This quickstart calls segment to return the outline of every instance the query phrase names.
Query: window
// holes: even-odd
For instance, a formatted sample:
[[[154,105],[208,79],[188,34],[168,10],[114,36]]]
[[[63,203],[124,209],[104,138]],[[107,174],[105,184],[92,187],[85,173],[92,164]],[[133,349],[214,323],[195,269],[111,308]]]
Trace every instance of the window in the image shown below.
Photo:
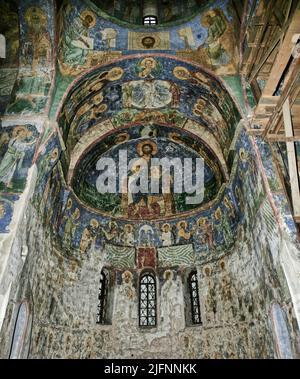
[[[158,20],[156,16],[145,16],[143,20],[143,24],[146,25],[153,26],[151,25],[156,25],[158,24]]]
[[[9,359],[23,359],[28,357],[28,353],[31,330],[32,322],[32,317],[30,311],[28,300],[24,300],[19,306],[13,334],[11,349],[9,355]]]
[[[6,57],[6,39],[4,35],[0,34],[0,57],[1,59],[5,59]]]
[[[198,285],[197,272],[195,271],[190,274],[189,279],[189,287],[190,293],[191,305],[192,323],[195,324],[201,324],[200,302],[199,299]]]
[[[100,284],[98,300],[99,300],[98,307],[97,320],[97,324],[103,324],[107,323],[107,318],[108,298],[108,288],[109,282],[108,277],[108,273],[103,270],[101,273],[101,277]]]
[[[139,305],[139,325],[142,327],[155,327],[156,325],[156,282],[155,278],[152,274],[147,272],[142,275],[140,281]]]

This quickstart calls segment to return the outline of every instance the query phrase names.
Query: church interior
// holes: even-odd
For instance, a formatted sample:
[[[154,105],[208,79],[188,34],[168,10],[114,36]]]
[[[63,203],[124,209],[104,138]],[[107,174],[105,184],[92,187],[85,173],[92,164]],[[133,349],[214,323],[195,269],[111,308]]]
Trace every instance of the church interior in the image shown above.
[[[0,0],[0,359],[300,359],[300,240],[300,1],[292,0]],[[200,203],[187,202],[191,193],[182,191],[133,193],[119,190],[123,183],[120,169],[115,176],[119,191],[113,191],[113,174],[107,178],[107,192],[98,191],[100,159],[117,161],[125,150],[129,159],[139,162],[155,159],[195,158],[203,162],[203,197]],[[141,166],[133,166],[125,172],[132,181]],[[175,169],[168,180],[175,183]],[[162,172],[150,172],[160,180]]]

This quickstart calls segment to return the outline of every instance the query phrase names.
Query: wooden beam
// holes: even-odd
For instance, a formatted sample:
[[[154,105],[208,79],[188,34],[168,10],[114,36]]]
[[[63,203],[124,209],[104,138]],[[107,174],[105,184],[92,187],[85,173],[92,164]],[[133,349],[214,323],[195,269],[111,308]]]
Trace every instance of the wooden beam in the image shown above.
[[[271,71],[270,75],[263,92],[263,96],[272,96],[276,90],[284,72],[288,64],[291,57],[292,52],[295,46],[294,36],[300,33],[300,3],[298,6],[293,17],[282,44],[280,48],[274,64]]]
[[[295,146],[294,142],[286,142],[288,159],[290,182],[292,195],[292,200],[294,215],[296,218],[300,217],[300,199],[299,182],[298,169],[297,165],[296,156]],[[293,126],[291,117],[290,104],[288,98],[283,105],[283,114],[285,129],[285,133],[287,138],[294,137]]]
[[[299,76],[300,61],[300,57],[295,59],[291,66],[289,71],[286,77],[285,85],[279,101],[273,114],[269,120],[264,132],[264,137],[266,137],[267,133],[272,130],[273,127],[277,125],[279,118],[281,117],[283,104],[289,97],[292,92],[298,84]],[[295,96],[291,101],[292,105],[295,100],[296,100]],[[296,87],[296,92],[297,94],[298,89]]]
[[[278,142],[300,142],[300,136],[291,137],[287,137],[281,134],[272,134],[267,136],[266,141],[271,143]]]
[[[260,62],[255,66],[249,81],[252,82],[258,74],[261,69],[268,59],[275,49],[279,43],[282,36],[282,33],[280,33],[274,40],[273,42],[266,52],[263,56]]]
[[[263,15],[263,20],[264,24],[260,28],[258,32],[255,37],[255,41],[253,41],[253,43],[258,45],[257,46],[251,50],[249,59],[248,57],[247,67],[248,79],[250,76],[250,74],[257,59],[258,54],[260,49],[260,45],[262,42],[264,38],[265,33],[268,27],[268,22],[269,22],[274,4],[274,0],[269,0],[267,7]]]

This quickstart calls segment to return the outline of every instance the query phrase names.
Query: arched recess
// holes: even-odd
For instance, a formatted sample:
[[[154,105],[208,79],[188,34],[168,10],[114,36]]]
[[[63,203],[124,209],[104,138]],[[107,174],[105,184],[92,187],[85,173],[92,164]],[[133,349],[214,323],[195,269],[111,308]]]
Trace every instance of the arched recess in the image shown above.
[[[29,352],[30,344],[30,336],[32,324],[32,315],[30,303],[26,299],[20,303],[18,308],[13,335],[10,353],[9,355],[9,359],[20,359],[27,358]]]
[[[277,349],[277,354],[280,359],[293,359],[293,355],[291,341],[286,319],[286,316],[278,303],[273,303],[271,309],[271,316],[275,345]]]
[[[233,140],[236,128],[242,116],[242,112],[225,84],[213,74],[202,67],[174,57],[163,54],[151,54],[126,57],[105,65],[101,65],[87,72],[74,81],[68,89],[57,112],[57,121],[61,134],[66,146],[62,161],[66,182],[70,184],[76,166],[87,150],[108,133],[116,133],[125,127],[129,127],[133,125],[151,125],[155,123],[161,125],[178,128],[179,133],[184,132],[192,133],[214,152],[217,163],[221,168],[226,179],[228,179],[230,172],[228,161],[230,145]]]

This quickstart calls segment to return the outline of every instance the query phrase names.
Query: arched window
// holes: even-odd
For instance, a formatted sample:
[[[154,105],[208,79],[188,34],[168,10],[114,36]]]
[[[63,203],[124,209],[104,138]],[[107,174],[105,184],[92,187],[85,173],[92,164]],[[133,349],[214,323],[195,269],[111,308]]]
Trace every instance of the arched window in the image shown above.
[[[0,58],[5,59],[6,57],[6,39],[4,35],[0,34]]]
[[[140,277],[139,300],[139,325],[142,327],[155,327],[157,322],[156,307],[156,280],[153,274],[149,273],[150,272],[146,272]]]
[[[108,305],[108,297],[109,279],[109,275],[107,271],[106,270],[102,270],[99,290],[98,301],[97,324],[106,324],[108,320],[107,321]]]
[[[194,271],[190,274],[189,279],[189,286],[191,303],[191,307],[192,323],[195,324],[202,324],[201,318],[200,305],[199,295],[198,286],[197,272],[195,271]]]
[[[10,349],[9,359],[18,359],[27,358],[28,354],[29,344],[28,337],[30,340],[30,332],[31,328],[32,318],[30,314],[29,303],[25,299],[19,306],[17,315],[15,325],[12,341],[11,350]]]
[[[158,24],[158,20],[156,16],[145,16],[143,20],[143,24],[146,25],[153,26],[151,25],[156,25]]]

